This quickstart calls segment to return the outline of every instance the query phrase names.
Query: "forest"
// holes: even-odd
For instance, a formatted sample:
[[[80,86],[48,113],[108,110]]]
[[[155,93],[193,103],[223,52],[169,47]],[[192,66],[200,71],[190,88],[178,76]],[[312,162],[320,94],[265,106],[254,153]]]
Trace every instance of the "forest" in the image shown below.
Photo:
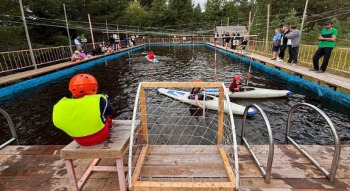
[[[121,32],[121,39],[125,33],[134,33],[162,37],[171,37],[175,34],[213,35],[215,26],[239,25],[248,27],[249,17],[251,11],[252,21],[250,35],[258,35],[256,40],[262,40],[266,37],[268,16],[267,5],[270,4],[269,29],[269,36],[273,36],[274,29],[280,28],[284,25],[295,25],[300,29],[304,12],[306,0],[207,0],[204,7],[194,3],[190,0],[23,0],[23,8],[31,42],[34,48],[68,45],[68,38],[64,10],[65,5],[69,31],[72,39],[83,32],[89,39],[90,33],[88,19],[88,14],[90,14],[95,41],[107,41],[106,30]],[[325,21],[330,19],[334,21],[334,26],[339,32],[336,45],[345,47],[350,45],[350,0],[309,0],[306,12],[303,30],[302,43],[307,44],[316,44],[318,35],[324,25]],[[0,0],[0,25],[0,52],[28,49],[21,12],[18,0]]]

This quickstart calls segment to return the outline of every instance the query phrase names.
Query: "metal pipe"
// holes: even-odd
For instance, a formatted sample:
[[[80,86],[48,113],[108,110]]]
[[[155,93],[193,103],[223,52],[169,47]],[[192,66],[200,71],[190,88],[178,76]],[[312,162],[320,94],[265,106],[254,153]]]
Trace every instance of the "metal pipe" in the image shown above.
[[[35,60],[32,48],[30,38],[28,31],[28,30],[25,17],[23,7],[22,0],[19,0],[20,8],[22,16],[22,18],[25,30],[27,41],[29,47],[31,59],[33,65],[35,69],[37,69],[37,65]]]
[[[250,105],[248,105],[245,109],[243,116],[242,122],[241,137],[252,156],[257,165],[264,177],[264,181],[267,183],[271,182],[270,181],[271,172],[273,160],[274,150],[274,143],[271,126],[267,117],[265,113],[258,105],[254,104]],[[256,156],[252,150],[249,144],[246,140],[245,137],[245,130],[246,124],[247,114],[250,108],[253,108],[251,107],[255,107],[261,114],[265,122],[268,131],[269,139],[269,149],[268,156],[266,172],[263,168],[261,164]]]
[[[288,114],[287,124],[285,137],[287,141],[288,140],[291,141],[293,145],[309,159],[331,182],[334,182],[339,161],[341,149],[340,145],[340,141],[335,128],[332,122],[326,114],[321,110],[315,106],[307,103],[298,103],[291,108]],[[326,120],[330,127],[334,138],[335,145],[333,157],[330,172],[328,172],[318,163],[291,138],[290,139],[289,133],[293,114],[296,109],[302,106],[306,106],[311,108],[315,110]]]
[[[73,50],[72,47],[70,34],[69,29],[67,17],[65,4],[63,4],[65,19],[67,32],[69,44],[71,54],[73,54]]]

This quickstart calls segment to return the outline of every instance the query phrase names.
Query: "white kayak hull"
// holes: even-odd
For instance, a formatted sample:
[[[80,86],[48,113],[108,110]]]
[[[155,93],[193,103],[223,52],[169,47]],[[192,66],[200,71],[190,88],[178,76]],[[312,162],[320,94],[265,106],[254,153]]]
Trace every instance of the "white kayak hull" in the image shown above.
[[[188,97],[190,96],[190,92],[181,91],[169,89],[162,88],[158,88],[158,92],[164,95],[166,95],[172,98],[189,104],[198,106],[198,105],[194,99],[189,99]],[[244,111],[246,107],[235,103],[225,101],[224,104],[224,111],[229,114],[229,108],[228,104],[232,105],[231,106],[232,113],[238,115],[243,115]],[[204,105],[206,109],[217,110],[218,110],[218,98],[214,96],[210,95],[206,95],[206,97],[210,97],[212,99],[210,100],[200,100],[200,102]],[[250,108],[248,111],[247,116],[251,116],[256,114],[256,110],[254,108]]]
[[[156,55],[154,59],[149,59],[148,56],[149,55],[145,56],[146,59],[151,62],[157,63],[160,62],[156,59]]]
[[[243,88],[247,89],[247,91],[236,92],[232,93],[227,87],[226,89],[227,91],[225,92],[229,92],[229,97],[234,98],[268,98],[285,97],[290,95],[293,94],[291,91],[287,90],[279,90],[269,89],[250,87],[244,86]],[[219,89],[206,89],[206,94],[215,95],[217,96],[219,91]]]

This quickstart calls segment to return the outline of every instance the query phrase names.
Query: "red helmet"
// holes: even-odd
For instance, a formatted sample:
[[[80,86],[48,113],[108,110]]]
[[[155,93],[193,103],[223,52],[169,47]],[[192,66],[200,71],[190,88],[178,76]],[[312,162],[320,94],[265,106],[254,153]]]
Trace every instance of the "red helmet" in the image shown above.
[[[198,78],[199,79],[195,79],[194,82],[202,82],[202,80]]]
[[[233,81],[241,81],[241,77],[237,75],[236,74],[233,78]]]
[[[98,85],[97,81],[94,76],[93,76],[89,74],[77,74],[70,80],[69,85],[69,90],[75,98],[80,98],[86,95],[94,95],[96,94],[98,89]]]

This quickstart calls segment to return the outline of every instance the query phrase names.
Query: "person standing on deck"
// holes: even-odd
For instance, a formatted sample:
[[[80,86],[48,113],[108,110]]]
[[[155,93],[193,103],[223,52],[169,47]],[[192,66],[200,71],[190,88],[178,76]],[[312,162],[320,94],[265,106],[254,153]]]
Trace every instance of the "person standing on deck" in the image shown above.
[[[277,53],[279,49],[280,45],[281,36],[280,29],[275,29],[275,33],[273,39],[273,48],[272,46],[273,55],[271,60],[276,60],[277,58]]]
[[[290,28],[290,33],[286,34],[285,37],[289,39],[291,39],[291,49],[289,49],[289,56],[288,63],[291,63],[293,60],[293,65],[296,66],[298,62],[298,55],[299,51],[300,41],[301,32],[297,29],[295,25],[292,25]]]
[[[88,51],[87,42],[87,38],[83,35],[85,34],[81,34],[80,39],[81,45],[82,43],[82,49],[85,50],[83,51],[87,53]]]
[[[125,40],[124,38],[126,45],[126,47],[129,47],[129,42],[128,35],[126,33]]]
[[[327,20],[325,24],[325,29],[322,30],[321,33],[318,38],[319,41],[318,48],[313,57],[313,69],[309,69],[312,71],[316,71],[318,73],[322,73],[326,71],[331,54],[332,51],[335,46],[336,38],[338,34],[338,30],[335,28],[333,28],[333,23],[331,20]],[[321,68],[319,68],[319,59],[323,56],[324,56]]]
[[[116,50],[115,45],[115,39],[112,34],[109,39],[109,44],[114,52],[115,48]]]
[[[280,51],[277,58],[277,61],[283,62],[284,57],[285,55],[285,51],[287,48],[287,46],[288,38],[284,37],[289,33],[289,28],[286,24],[284,27],[283,25],[283,33],[281,35],[281,40]]]
[[[82,50],[82,44],[80,42],[80,38],[78,35],[74,40],[75,46],[76,44],[76,48],[78,51]]]
[[[83,146],[88,146],[95,145],[100,143],[109,137],[113,121],[112,122],[111,115],[115,112],[115,108],[107,102],[107,95],[97,94],[98,86],[97,80],[91,74],[77,74],[69,81],[69,89],[73,96],[73,98],[62,98],[58,103],[54,105],[53,112],[53,122],[55,126],[65,132],[70,136],[79,144]]]
[[[116,35],[115,42],[116,46],[116,50],[120,50],[121,49],[120,46],[120,40],[119,35]]]

